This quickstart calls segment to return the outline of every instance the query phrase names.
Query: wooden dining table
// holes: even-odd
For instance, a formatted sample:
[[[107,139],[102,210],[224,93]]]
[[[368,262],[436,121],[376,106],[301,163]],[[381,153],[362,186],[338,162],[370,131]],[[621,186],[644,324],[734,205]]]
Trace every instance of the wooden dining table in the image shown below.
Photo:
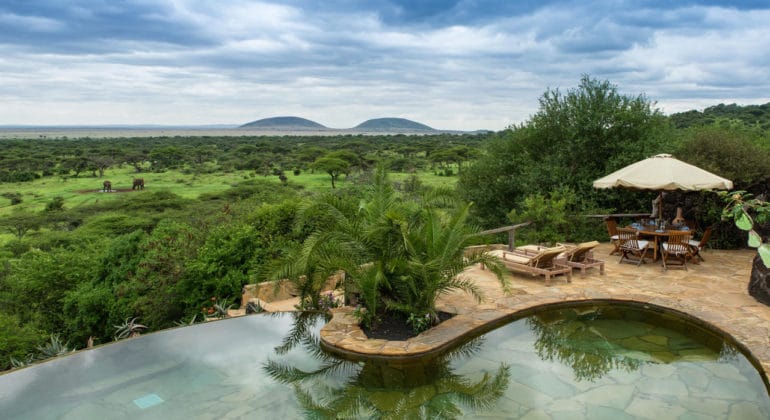
[[[659,252],[660,244],[666,240],[672,233],[689,232],[689,230],[681,230],[677,228],[660,230],[655,224],[635,224],[628,225],[628,227],[636,230],[640,237],[651,239],[653,240],[653,260],[657,261],[659,257]]]

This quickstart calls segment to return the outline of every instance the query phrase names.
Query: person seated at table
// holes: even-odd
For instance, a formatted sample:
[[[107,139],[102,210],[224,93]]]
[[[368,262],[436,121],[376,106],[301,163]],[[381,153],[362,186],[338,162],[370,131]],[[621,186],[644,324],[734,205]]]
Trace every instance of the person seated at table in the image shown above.
[[[663,204],[663,200],[665,196],[666,192],[662,192],[653,200],[652,201],[652,211],[650,215],[650,217],[656,219],[660,217],[660,213],[661,207]]]

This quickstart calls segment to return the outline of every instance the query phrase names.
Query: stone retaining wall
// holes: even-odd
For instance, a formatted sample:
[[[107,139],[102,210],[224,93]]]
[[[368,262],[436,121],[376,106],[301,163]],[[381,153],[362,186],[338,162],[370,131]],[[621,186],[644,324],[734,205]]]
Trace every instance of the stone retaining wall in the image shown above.
[[[258,299],[259,301],[268,303],[278,301],[287,300],[298,296],[298,294],[289,280],[281,280],[277,282],[273,281],[245,285],[242,290],[242,301],[244,305],[254,299]],[[339,273],[330,277],[324,285],[321,291],[329,291],[333,290],[337,284],[341,283],[344,278],[344,273]]]

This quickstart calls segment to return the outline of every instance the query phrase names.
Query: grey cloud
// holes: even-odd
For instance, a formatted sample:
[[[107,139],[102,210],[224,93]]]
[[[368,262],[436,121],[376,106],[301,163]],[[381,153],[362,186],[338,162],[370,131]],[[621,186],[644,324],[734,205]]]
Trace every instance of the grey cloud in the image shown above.
[[[350,127],[368,118],[391,115],[415,119],[442,129],[499,129],[513,122],[519,122],[536,111],[538,98],[547,87],[567,89],[576,85],[582,73],[608,79],[630,94],[644,93],[660,103],[733,97],[754,97],[768,91],[767,58],[746,49],[751,44],[766,50],[764,14],[728,9],[730,19],[715,19],[721,10],[696,7],[654,9],[648,3],[624,2],[622,7],[602,9],[608,2],[586,7],[582,2],[533,3],[518,8],[484,1],[456,0],[444,8],[437,2],[427,2],[415,10],[395,1],[374,7],[363,1],[308,2],[292,1],[257,7],[251,2],[233,0],[227,8],[217,1],[200,0],[192,2],[105,2],[44,3],[42,8],[0,6],[0,24],[4,14],[39,20],[38,30],[13,35],[0,30],[0,87],[2,123],[61,123],[68,118],[74,123],[238,123],[264,116],[298,114],[337,127]],[[696,46],[719,39],[719,45],[706,53],[693,54]],[[703,40],[704,27],[718,38]],[[18,120],[33,114],[44,121]]]

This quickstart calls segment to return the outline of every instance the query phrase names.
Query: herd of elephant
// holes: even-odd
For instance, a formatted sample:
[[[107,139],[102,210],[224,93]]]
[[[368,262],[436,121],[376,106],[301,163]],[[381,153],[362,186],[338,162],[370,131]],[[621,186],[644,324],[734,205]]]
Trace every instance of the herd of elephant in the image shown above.
[[[134,178],[133,181],[132,188],[133,190],[140,189],[144,189],[144,179],[142,178]],[[112,190],[112,185],[111,181],[107,180],[106,179],[103,183],[103,192],[111,192]]]

